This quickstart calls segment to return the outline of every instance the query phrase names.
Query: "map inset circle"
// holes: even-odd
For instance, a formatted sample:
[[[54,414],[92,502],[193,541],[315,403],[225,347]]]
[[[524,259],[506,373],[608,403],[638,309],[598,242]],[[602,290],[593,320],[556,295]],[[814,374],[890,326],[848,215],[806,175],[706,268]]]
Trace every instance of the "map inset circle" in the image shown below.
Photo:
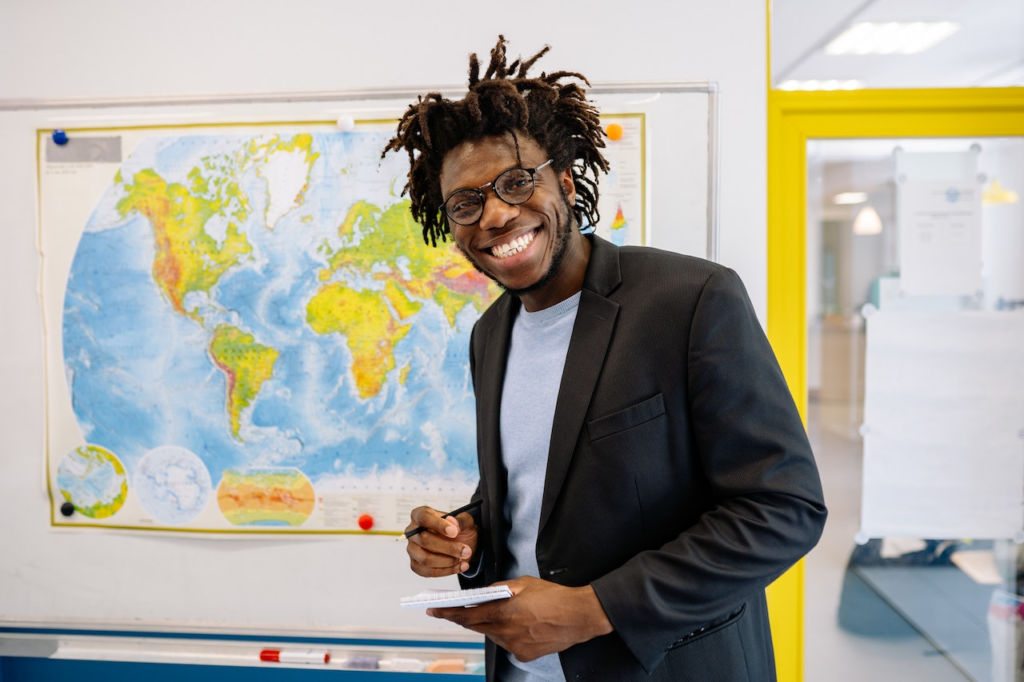
[[[75,511],[93,519],[102,519],[114,515],[124,504],[128,490],[128,482],[124,466],[112,452],[100,446],[88,444],[74,449],[63,457],[59,465],[57,475],[57,484],[63,498],[74,505]]]
[[[301,526],[311,515],[315,505],[315,493],[312,483],[300,470],[292,468],[246,468],[225,471],[217,490],[218,504],[223,515],[232,524],[238,526]]]
[[[211,477],[206,467],[200,458],[188,449],[179,446],[169,445],[155,448],[147,452],[136,466],[133,478],[133,489],[144,509],[157,520],[167,524],[178,525],[192,521],[206,508],[212,488]]]

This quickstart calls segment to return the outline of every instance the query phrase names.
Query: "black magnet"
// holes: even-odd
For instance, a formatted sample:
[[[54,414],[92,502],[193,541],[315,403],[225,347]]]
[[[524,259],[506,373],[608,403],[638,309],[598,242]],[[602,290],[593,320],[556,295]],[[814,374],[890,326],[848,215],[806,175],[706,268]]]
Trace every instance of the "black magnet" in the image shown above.
[[[73,504],[69,501],[65,501],[61,506],[60,509],[61,514],[66,517],[70,517],[74,513],[75,509]]]

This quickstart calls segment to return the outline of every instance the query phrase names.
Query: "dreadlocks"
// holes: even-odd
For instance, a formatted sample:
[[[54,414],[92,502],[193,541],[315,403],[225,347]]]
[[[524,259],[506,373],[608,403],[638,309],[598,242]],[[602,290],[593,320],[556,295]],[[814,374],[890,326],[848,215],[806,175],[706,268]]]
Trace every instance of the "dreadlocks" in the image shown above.
[[[382,154],[403,149],[409,154],[410,170],[403,193],[409,193],[413,218],[422,225],[424,241],[435,246],[438,239],[445,241],[450,229],[440,206],[443,201],[440,186],[441,166],[447,153],[462,143],[486,137],[512,134],[518,148],[517,132],[525,132],[550,154],[554,171],[559,172],[571,167],[577,198],[572,210],[577,224],[597,225],[598,219],[598,171],[608,171],[608,165],[599,149],[605,146],[597,110],[586,98],[585,90],[574,82],[562,83],[565,78],[577,79],[589,86],[589,81],[579,73],[563,71],[527,78],[528,70],[551,48],[546,46],[530,59],[507,63],[505,38],[500,34],[484,76],[480,78],[480,63],[475,53],[469,57],[469,92],[462,100],[451,101],[433,92],[411,104],[399,122],[396,134],[389,142]]]

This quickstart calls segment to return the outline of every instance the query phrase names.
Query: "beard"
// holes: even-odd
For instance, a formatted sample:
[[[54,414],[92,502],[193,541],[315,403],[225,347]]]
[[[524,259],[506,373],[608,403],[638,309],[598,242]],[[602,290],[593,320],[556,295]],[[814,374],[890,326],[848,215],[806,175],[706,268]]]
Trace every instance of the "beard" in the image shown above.
[[[572,207],[564,188],[560,186],[563,206],[556,217],[556,222],[553,236],[554,244],[550,265],[544,275],[531,285],[518,289],[510,288],[484,269],[467,253],[458,247],[465,257],[477,271],[483,274],[493,281],[504,291],[518,297],[543,288],[553,280],[559,273],[573,229]]]

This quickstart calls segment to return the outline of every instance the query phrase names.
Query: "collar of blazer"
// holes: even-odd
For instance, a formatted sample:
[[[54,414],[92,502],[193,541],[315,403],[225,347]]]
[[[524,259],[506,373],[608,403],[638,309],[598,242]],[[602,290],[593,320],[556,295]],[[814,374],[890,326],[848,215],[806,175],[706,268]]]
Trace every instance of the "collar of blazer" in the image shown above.
[[[619,304],[606,298],[622,283],[618,247],[595,235],[590,235],[591,251],[576,319],[557,398],[548,457],[538,536],[542,534],[554,508],[570,465],[615,326]],[[495,304],[494,315],[485,329],[487,352],[478,373],[476,397],[480,408],[481,469],[490,498],[490,527],[495,530],[503,525],[506,484],[501,458],[499,424],[500,402],[513,319],[520,305],[518,298],[505,294]],[[503,533],[491,532],[492,544],[496,556],[504,556]]]

